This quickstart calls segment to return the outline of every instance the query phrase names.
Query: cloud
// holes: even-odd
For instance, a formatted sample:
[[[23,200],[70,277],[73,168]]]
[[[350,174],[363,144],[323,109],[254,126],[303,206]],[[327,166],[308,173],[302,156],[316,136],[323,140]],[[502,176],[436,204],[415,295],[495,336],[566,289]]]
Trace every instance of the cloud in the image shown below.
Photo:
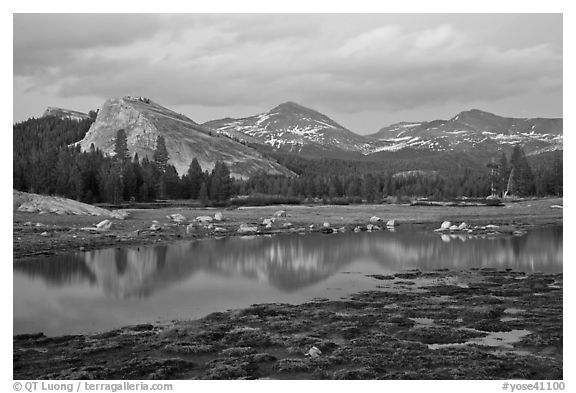
[[[462,107],[469,102],[498,100],[525,95],[532,100],[538,91],[543,93],[557,92],[561,98],[562,78],[562,54],[556,42],[524,42],[516,36],[523,34],[516,25],[513,31],[503,30],[500,39],[486,39],[489,35],[466,29],[461,17],[420,26],[406,22],[406,18],[372,15],[171,15],[15,16],[14,76],[25,77],[35,88],[56,91],[60,97],[91,96],[103,98],[128,94],[146,95],[165,105],[230,107],[247,106],[272,107],[283,101],[291,100],[332,112],[352,113],[359,111],[403,111],[453,103]],[[506,36],[515,37],[507,44]]]

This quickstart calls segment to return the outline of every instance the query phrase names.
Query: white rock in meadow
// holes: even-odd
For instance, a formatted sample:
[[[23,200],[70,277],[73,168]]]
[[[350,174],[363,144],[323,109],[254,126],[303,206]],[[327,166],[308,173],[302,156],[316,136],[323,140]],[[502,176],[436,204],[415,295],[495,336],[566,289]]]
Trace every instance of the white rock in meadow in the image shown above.
[[[275,217],[287,217],[287,214],[285,210],[278,210],[280,211],[276,211],[274,214]]]
[[[196,216],[196,221],[198,221],[202,223],[208,223],[213,221],[213,218],[210,216],[198,216],[197,218]]]
[[[330,228],[330,224],[328,222],[324,222],[323,225],[324,228]]]
[[[214,216],[214,219],[217,221],[223,221],[223,213],[221,212],[216,212]]]
[[[440,229],[442,229],[446,230],[450,229],[451,225],[451,222],[449,221],[444,221],[441,225]]]
[[[312,358],[316,358],[320,357],[322,353],[320,349],[319,350],[316,346],[312,346],[305,354],[305,356],[308,356]]]
[[[255,233],[259,230],[258,229],[257,227],[248,225],[243,223],[244,224],[241,224],[238,230],[238,233]]]
[[[452,231],[458,230],[460,228],[456,225],[451,225],[449,229]]]
[[[458,226],[458,230],[464,230],[468,229],[469,225],[464,222],[463,222]]]
[[[112,224],[113,223],[109,220],[103,220],[96,225],[96,229],[97,228],[101,230],[108,230],[111,228]]]
[[[387,227],[394,227],[398,225],[396,221],[397,220],[391,219],[393,220],[388,220],[386,224]]]
[[[376,216],[372,216],[369,221],[373,224],[377,223],[384,220],[382,220],[382,219]]]
[[[186,217],[181,214],[177,213],[175,214],[171,214],[173,215],[168,216],[171,220],[177,223],[181,223],[186,221]]]

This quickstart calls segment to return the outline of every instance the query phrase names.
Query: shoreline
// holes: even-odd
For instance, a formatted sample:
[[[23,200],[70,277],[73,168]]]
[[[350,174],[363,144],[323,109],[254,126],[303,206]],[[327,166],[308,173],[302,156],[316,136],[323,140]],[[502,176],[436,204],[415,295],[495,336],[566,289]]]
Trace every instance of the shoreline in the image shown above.
[[[354,294],[338,300],[317,299],[296,305],[278,303],[253,305],[247,308],[213,313],[203,318],[192,320],[178,320],[171,323],[134,325],[96,334],[47,337],[41,334],[18,335],[13,338],[14,352],[13,371],[15,379],[329,379],[562,379],[562,297],[563,275],[519,272],[484,268],[455,271],[443,269],[428,271],[413,270],[388,276],[374,277],[378,289]]]
[[[381,217],[384,222],[378,224],[384,231],[386,221],[393,218],[400,226],[415,225],[428,225],[438,227],[443,221],[464,222],[473,225],[493,224],[506,226],[510,229],[524,229],[529,226],[562,225],[563,209],[554,209],[549,206],[562,205],[562,198],[530,200],[508,204],[504,207],[441,207],[397,205],[366,205],[324,206],[284,205],[228,210],[197,208],[165,208],[150,210],[127,210],[131,214],[125,220],[111,219],[112,225],[110,230],[98,232],[85,232],[81,228],[94,226],[105,218],[92,216],[64,216],[48,214],[13,212],[13,262],[29,258],[116,247],[125,247],[168,243],[176,241],[229,236],[242,236],[237,230],[242,223],[258,227],[258,234],[302,233],[319,232],[324,222],[328,222],[335,229],[344,228],[349,231],[358,226],[365,228],[372,216]],[[207,224],[196,223],[195,219],[200,216],[213,215],[217,211],[223,212],[224,220]],[[262,221],[273,216],[277,210],[285,210],[288,217],[277,217],[272,228],[264,228]],[[182,214],[186,220],[179,223],[167,218],[169,214]],[[157,222],[161,230],[149,230],[153,222]]]
[[[563,273],[525,273],[508,269],[474,268],[466,270],[437,269],[429,271],[411,270],[387,276],[373,275],[377,289],[352,294],[338,300],[316,299],[299,304],[270,303],[210,314],[202,318],[124,327],[100,333],[47,337],[40,333],[13,336],[13,378],[18,379],[562,379]],[[171,223],[166,217],[160,222],[163,230],[129,235],[156,219],[175,213],[183,214],[189,221],[214,209],[161,209],[147,212],[133,211],[127,220],[114,220],[110,231],[82,236],[77,228],[102,221],[101,217],[59,216],[14,212],[14,264],[29,257],[58,254],[111,247],[156,244],[205,238],[240,235],[236,232],[240,223],[258,223],[282,207],[271,206],[257,209],[223,210],[225,220],[217,225],[228,228],[226,233],[215,233],[197,224],[195,233],[186,235],[186,224]],[[475,225],[495,224],[506,226],[506,237],[514,231],[550,225],[562,225],[562,210],[549,208],[554,204],[562,204],[562,199],[525,201],[507,208],[442,208],[381,205],[333,207],[286,207],[288,217],[278,219],[276,233],[290,233],[313,222],[316,233],[326,219],[337,228],[368,224],[372,215],[397,220],[408,232],[420,225],[431,231],[445,219]],[[36,219],[44,224],[39,227],[21,224]],[[40,236],[40,229],[54,234],[48,237]],[[281,228],[287,221],[292,223],[291,228]],[[28,240],[30,247],[21,247]]]

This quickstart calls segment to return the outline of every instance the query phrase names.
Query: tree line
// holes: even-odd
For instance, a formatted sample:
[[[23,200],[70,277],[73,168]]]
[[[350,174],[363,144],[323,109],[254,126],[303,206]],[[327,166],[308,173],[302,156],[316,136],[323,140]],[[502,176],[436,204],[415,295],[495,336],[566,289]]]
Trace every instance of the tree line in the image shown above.
[[[448,199],[462,196],[485,197],[492,192],[501,195],[505,192],[515,196],[543,195],[562,195],[562,156],[558,153],[550,164],[532,168],[521,146],[515,146],[508,158],[503,152],[500,159],[491,161],[484,170],[474,170],[467,167],[462,171],[443,173],[417,171],[398,173],[396,168],[371,170],[368,164],[362,162],[362,168],[347,160],[314,160],[290,156],[279,160],[299,175],[294,177],[258,173],[246,180],[233,179],[225,163],[217,162],[211,171],[203,169],[196,157],[192,160],[186,174],[179,176],[174,166],[169,163],[169,156],[163,137],[159,136],[151,158],[130,155],[125,130],[117,130],[113,155],[107,156],[93,146],[85,153],[73,144],[83,138],[91,123],[91,119],[80,122],[54,118],[30,119],[14,126],[13,187],[18,190],[53,195],[59,195],[89,203],[121,203],[127,201],[145,202],[168,199],[192,199],[207,204],[223,204],[231,198],[244,195],[276,195],[303,201],[310,198],[334,201],[345,199],[378,202],[388,198],[425,197],[436,199]]]

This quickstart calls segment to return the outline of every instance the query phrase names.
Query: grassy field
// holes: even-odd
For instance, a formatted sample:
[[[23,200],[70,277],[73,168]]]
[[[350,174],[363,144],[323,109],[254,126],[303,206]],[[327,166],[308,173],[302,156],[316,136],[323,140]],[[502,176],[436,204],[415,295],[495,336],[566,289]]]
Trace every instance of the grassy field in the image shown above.
[[[254,207],[231,209],[193,208],[128,209],[130,215],[126,220],[112,219],[113,224],[111,230],[94,233],[80,230],[79,228],[93,226],[104,219],[100,217],[28,213],[15,211],[13,217],[13,255],[16,260],[26,257],[124,245],[145,244],[191,238],[238,235],[237,231],[241,223],[261,224],[263,219],[272,217],[277,210],[286,210],[287,216],[276,219],[272,229],[265,229],[260,225],[260,232],[265,233],[285,232],[297,229],[318,231],[325,221],[335,228],[345,227],[351,229],[358,225],[365,226],[374,215],[385,220],[394,219],[399,225],[426,224],[439,227],[444,220],[474,224],[541,225],[562,223],[563,210],[550,206],[563,204],[561,197],[509,203],[502,207],[475,206],[471,207],[444,207],[397,205],[392,204],[372,205],[305,206],[301,205]],[[187,230],[187,225],[194,222],[196,216],[213,215],[220,210],[224,217],[224,221],[213,223],[221,232],[197,223]],[[166,216],[176,213],[182,214],[187,220],[183,223],[175,223]],[[157,221],[162,229],[158,231],[149,231],[152,221]],[[310,230],[310,225],[316,226]]]

